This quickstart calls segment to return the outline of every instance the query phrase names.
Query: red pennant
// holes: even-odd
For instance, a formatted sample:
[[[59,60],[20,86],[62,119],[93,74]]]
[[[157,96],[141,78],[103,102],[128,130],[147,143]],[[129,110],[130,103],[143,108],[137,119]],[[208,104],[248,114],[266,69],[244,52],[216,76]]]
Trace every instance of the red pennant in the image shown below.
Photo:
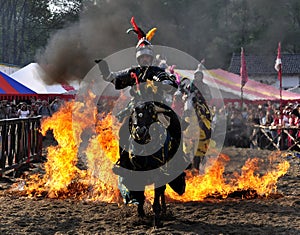
[[[246,63],[245,59],[244,52],[243,48],[241,48],[241,64],[240,71],[241,81],[241,85],[242,87],[246,84],[248,80],[248,76],[247,72]]]

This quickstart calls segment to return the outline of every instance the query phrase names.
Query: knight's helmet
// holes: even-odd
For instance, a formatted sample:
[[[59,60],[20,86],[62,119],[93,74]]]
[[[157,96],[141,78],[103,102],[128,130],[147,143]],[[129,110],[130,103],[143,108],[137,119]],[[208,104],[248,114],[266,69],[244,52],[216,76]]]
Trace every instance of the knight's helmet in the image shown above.
[[[138,42],[136,46],[136,59],[139,65],[144,66],[148,66],[152,64],[154,57],[153,48],[150,42],[155,33],[157,29],[156,28],[152,28],[146,35],[144,32],[140,27],[138,27],[135,21],[134,17],[132,17],[130,22],[133,27],[127,30],[127,33],[130,33],[132,31],[136,33],[138,37]],[[149,64],[142,64],[141,58],[145,55],[148,55],[150,58]]]
[[[200,63],[198,64],[197,68],[194,72],[194,80],[197,81],[197,80],[199,81],[203,81],[204,76],[203,71],[204,69],[205,71],[205,67],[204,65],[205,59],[202,59]]]

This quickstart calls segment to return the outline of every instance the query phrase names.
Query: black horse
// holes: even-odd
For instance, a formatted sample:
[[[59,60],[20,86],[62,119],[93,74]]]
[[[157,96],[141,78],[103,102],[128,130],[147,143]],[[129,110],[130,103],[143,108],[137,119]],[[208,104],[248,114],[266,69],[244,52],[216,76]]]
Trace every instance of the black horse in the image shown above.
[[[185,191],[185,174],[182,167],[188,164],[184,157],[182,149],[180,122],[175,112],[167,106],[161,103],[155,101],[139,102],[133,109],[130,116],[125,119],[119,133],[120,139],[119,149],[120,153],[120,158],[112,171],[116,174],[122,177],[122,183],[130,190],[125,199],[127,203],[134,201],[138,202],[138,214],[141,218],[145,216],[144,205],[145,198],[143,189],[147,185],[154,184],[155,189],[154,202],[152,206],[154,214],[154,226],[161,226],[161,215],[166,212],[165,193],[166,185],[160,182],[165,182],[169,184],[172,189],[181,196]],[[140,173],[145,172],[145,177],[136,176],[134,173]],[[170,161],[175,155],[180,157],[176,157],[176,161]]]

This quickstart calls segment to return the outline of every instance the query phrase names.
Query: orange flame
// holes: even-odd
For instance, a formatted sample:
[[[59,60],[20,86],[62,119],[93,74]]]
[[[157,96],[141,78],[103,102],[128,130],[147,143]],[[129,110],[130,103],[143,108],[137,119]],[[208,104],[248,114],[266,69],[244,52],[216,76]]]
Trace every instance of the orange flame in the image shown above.
[[[230,179],[224,177],[225,164],[230,160],[228,156],[221,153],[215,161],[211,160],[210,165],[206,170],[204,175],[194,175],[187,171],[187,182],[186,191],[183,196],[177,196],[168,186],[167,189],[166,194],[170,199],[187,202],[188,201],[200,201],[211,195],[217,194],[223,198],[227,198],[230,193],[243,190],[254,190],[258,194],[262,196],[267,196],[272,193],[276,193],[276,184],[279,178],[285,174],[289,168],[290,164],[286,161],[283,161],[276,165],[275,169],[271,169],[263,175],[261,176],[257,173],[259,169],[259,158],[248,159],[242,169],[240,174],[237,172],[233,172]],[[268,158],[270,159],[279,158],[281,153],[276,152]]]
[[[47,161],[45,164],[45,174],[38,174],[31,176],[26,183],[25,191],[28,196],[33,197],[46,196],[52,198],[75,198],[89,200],[99,200],[107,202],[120,202],[121,199],[117,185],[117,176],[112,173],[112,167],[119,157],[118,137],[117,133],[120,125],[111,114],[105,115],[97,114],[96,106],[93,102],[93,97],[90,93],[90,100],[83,102],[75,101],[66,103],[61,109],[50,118],[42,120],[42,133],[45,134],[47,130],[52,129],[58,145],[48,147]],[[239,190],[246,190],[250,189],[255,190],[258,194],[267,196],[276,191],[276,184],[279,178],[287,172],[290,164],[286,161],[281,161],[277,164],[280,159],[280,153],[275,152],[270,156],[268,164],[274,168],[267,170],[264,175],[259,175],[260,166],[263,161],[256,158],[247,160],[240,173],[236,172],[225,176],[225,166],[230,160],[228,156],[223,154],[216,155],[208,163],[203,175],[195,175],[191,172],[187,170],[187,182],[186,191],[182,196],[178,196],[167,186],[166,195],[170,200],[183,201],[200,201],[211,195],[217,194],[226,199],[230,193]],[[78,160],[83,154],[86,158],[87,170],[80,170],[77,166]],[[85,150],[80,150],[85,135],[89,136]],[[147,192],[148,197],[151,197],[151,193]]]
[[[58,145],[48,147],[47,161],[45,164],[45,173],[43,176],[39,175],[33,175],[27,183],[25,187],[26,193],[30,196],[41,196],[46,195],[51,198],[58,198],[75,197],[85,199],[99,199],[110,202],[120,202],[120,197],[117,188],[117,178],[111,171],[112,165],[118,158],[118,141],[114,133],[113,127],[118,125],[112,125],[113,119],[111,115],[107,115],[106,117],[99,120],[92,97],[89,102],[70,102],[65,104],[60,111],[56,113],[50,118],[42,120],[42,133],[45,134],[47,130],[51,129]],[[88,168],[87,170],[80,170],[76,165],[78,162],[78,156],[83,153],[86,155]],[[79,148],[83,140],[82,136],[87,132],[91,135],[89,141],[87,149],[79,154]]]

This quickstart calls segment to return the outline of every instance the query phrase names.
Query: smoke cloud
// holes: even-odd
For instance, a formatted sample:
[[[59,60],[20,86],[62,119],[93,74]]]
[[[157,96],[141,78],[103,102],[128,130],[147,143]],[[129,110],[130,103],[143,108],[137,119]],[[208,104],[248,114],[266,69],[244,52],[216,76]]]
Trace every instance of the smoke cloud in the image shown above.
[[[103,5],[90,7],[82,11],[79,21],[58,31],[53,34],[44,50],[40,51],[36,56],[37,61],[45,70],[48,76],[46,82],[49,84],[58,82],[63,83],[74,80],[82,79],[86,74],[95,64],[94,60],[105,57],[114,52],[126,47],[135,45],[135,38],[126,35],[126,31],[130,26],[129,22],[131,13],[126,8],[118,7],[113,4],[107,4]]]
[[[138,25],[146,32],[153,27],[159,27],[152,41],[154,45],[160,45],[172,47],[187,52],[197,52],[193,56],[201,54],[202,51],[198,43],[199,39],[195,37],[194,33],[200,30],[197,28],[185,28],[180,25],[189,25],[189,20],[186,13],[195,7],[197,3],[190,3],[183,1],[181,5],[175,4],[172,5],[169,0],[165,2],[156,0],[150,1],[141,1],[129,0],[125,1],[99,0],[96,5],[85,6],[81,13],[79,21],[60,30],[53,34],[44,50],[43,50],[36,55],[37,62],[44,68],[48,76],[46,82],[49,84],[58,82],[63,83],[74,80],[82,79],[85,75],[95,64],[94,60],[104,58],[109,55],[123,49],[130,47],[135,46],[137,42],[137,38],[135,34],[126,35],[126,30],[131,27],[130,22],[131,17],[135,16]],[[191,41],[198,46],[196,48],[190,43]],[[193,17],[197,13],[189,14],[189,17]],[[193,26],[197,26],[197,21],[195,21]],[[179,8],[181,13],[177,12]]]
[[[95,64],[94,59],[106,58],[105,57],[120,50],[135,46],[137,42],[137,38],[134,33],[126,34],[126,30],[131,27],[130,20],[134,15],[138,25],[146,32],[153,27],[159,27],[152,41],[154,45],[161,45],[173,47],[182,50],[190,44],[188,42],[189,34],[183,35],[179,26],[180,18],[185,16],[175,11],[175,8],[182,7],[188,8],[190,4],[185,4],[181,6],[171,6],[161,1],[137,1],[133,0],[121,1],[97,1],[97,5],[85,6],[81,13],[79,21],[56,32],[50,38],[46,47],[36,55],[37,62],[42,66],[48,75],[46,82],[49,84],[58,82],[63,83],[74,80],[83,79],[86,74]]]
[[[53,34],[44,50],[37,54],[36,58],[38,63],[44,68],[48,75],[47,83],[61,82],[66,83],[71,80],[82,79],[85,75],[95,64],[94,60],[106,57],[120,50],[135,46],[137,42],[136,34],[126,34],[126,30],[131,27],[130,22],[131,17],[135,16],[138,25],[146,32],[153,27],[157,27],[158,29],[152,41],[154,45],[168,46],[186,52],[198,60],[205,58],[207,68],[211,67],[228,69],[230,58],[233,52],[239,53],[241,45],[249,52],[255,54],[265,51],[274,53],[279,38],[273,37],[273,30],[263,30],[264,34],[254,42],[248,38],[252,38],[253,30],[257,27],[257,14],[265,20],[266,25],[272,24],[271,15],[263,11],[259,0],[252,4],[252,0],[245,1],[248,11],[252,13],[247,17],[247,21],[242,24],[235,18],[237,10],[241,8],[238,1],[168,1],[154,0],[150,1],[132,0],[97,0],[95,5],[85,5],[80,15],[79,21],[60,30]],[[247,31],[243,30],[243,25],[250,25]],[[186,69],[197,69],[194,67],[187,65]],[[243,12],[240,12],[240,19],[244,19]],[[270,2],[265,0],[264,3]]]

